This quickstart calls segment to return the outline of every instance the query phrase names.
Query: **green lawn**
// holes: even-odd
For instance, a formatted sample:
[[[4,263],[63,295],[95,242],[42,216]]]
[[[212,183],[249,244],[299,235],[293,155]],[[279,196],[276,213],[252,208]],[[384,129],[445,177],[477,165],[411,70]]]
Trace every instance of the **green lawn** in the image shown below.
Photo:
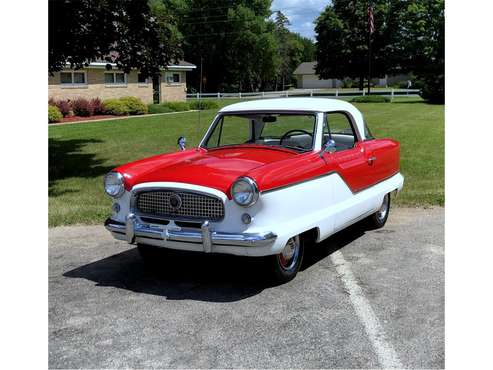
[[[182,135],[186,136],[189,147],[197,144],[214,116],[215,111],[202,111],[200,126],[197,112],[87,123],[49,127],[49,226],[75,224],[101,224],[110,212],[111,201],[105,194],[102,186],[104,174],[113,168],[124,163],[159,153],[175,151],[177,138]],[[391,137],[401,141],[401,170],[405,177],[404,190],[394,203],[400,205],[423,206],[444,204],[444,105],[428,105],[417,99],[399,98],[393,103],[369,104],[357,104],[358,108],[363,112],[374,135],[378,137]],[[221,106],[233,103],[238,100],[224,99],[218,101]]]

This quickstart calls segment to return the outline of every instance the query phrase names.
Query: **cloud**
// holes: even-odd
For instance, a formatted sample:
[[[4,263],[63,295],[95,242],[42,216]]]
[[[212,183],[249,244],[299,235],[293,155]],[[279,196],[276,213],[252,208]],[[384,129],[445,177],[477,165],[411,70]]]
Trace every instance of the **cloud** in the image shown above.
[[[313,39],[315,35],[314,30],[314,21],[330,2],[327,0],[274,0],[271,7],[272,12],[279,10],[288,17],[291,24],[288,28],[292,31]]]

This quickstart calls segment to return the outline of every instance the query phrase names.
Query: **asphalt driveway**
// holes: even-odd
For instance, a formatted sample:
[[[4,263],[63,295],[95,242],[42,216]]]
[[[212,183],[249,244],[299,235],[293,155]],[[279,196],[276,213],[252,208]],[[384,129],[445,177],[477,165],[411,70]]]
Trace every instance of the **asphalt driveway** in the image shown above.
[[[420,209],[393,208],[386,228],[369,232],[358,224],[307,250],[302,270],[292,282],[279,286],[268,284],[259,260],[220,255],[189,254],[173,252],[164,256],[162,271],[147,270],[133,245],[113,240],[102,226],[60,227],[49,230],[49,368],[66,368],[176,367],[185,368],[377,368],[381,367],[444,368],[444,212],[442,208]]]

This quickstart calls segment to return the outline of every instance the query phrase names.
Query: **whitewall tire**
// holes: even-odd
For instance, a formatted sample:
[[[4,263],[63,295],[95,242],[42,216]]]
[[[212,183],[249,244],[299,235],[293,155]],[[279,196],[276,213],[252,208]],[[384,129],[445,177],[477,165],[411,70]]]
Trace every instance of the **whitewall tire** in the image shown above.
[[[270,266],[272,270],[273,276],[278,283],[285,283],[293,279],[297,274],[301,266],[304,254],[304,239],[298,235],[289,239],[281,253],[275,255],[269,256]]]
[[[374,229],[382,228],[385,224],[388,218],[390,211],[390,206],[391,202],[390,193],[389,193],[385,195],[383,199],[382,204],[377,212],[376,212],[367,219],[369,226]]]

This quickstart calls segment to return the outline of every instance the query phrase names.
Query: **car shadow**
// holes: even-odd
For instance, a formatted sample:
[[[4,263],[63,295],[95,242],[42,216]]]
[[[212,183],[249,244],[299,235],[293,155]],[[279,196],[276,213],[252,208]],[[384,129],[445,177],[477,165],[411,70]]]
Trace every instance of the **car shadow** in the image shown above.
[[[138,252],[137,247],[76,268],[62,274],[69,278],[82,278],[95,282],[98,287],[114,287],[140,293],[161,296],[171,300],[191,300],[213,302],[230,302],[239,301],[256,295],[266,289],[276,286],[270,277],[266,260],[259,258],[252,258],[218,254],[208,254],[168,250],[164,250],[159,261],[158,267],[145,265]],[[339,250],[364,234],[364,230],[361,226],[356,225],[336,234],[319,244],[311,245],[306,249],[305,256],[301,270],[307,270],[329,256],[333,252]]]
[[[324,240],[320,243],[312,245],[305,252],[303,263],[300,269],[302,271],[306,270],[329,256],[336,251],[341,249],[364,235],[369,229],[365,222],[358,222]]]
[[[88,178],[101,176],[111,170],[115,166],[104,166],[102,160],[97,158],[95,153],[91,153],[83,152],[83,148],[89,144],[102,143],[102,140],[92,139],[71,139],[67,140],[55,138],[49,138],[49,157],[49,196],[54,197],[62,195],[69,192],[75,192],[72,190],[60,190],[55,187],[58,181],[68,178]]]

